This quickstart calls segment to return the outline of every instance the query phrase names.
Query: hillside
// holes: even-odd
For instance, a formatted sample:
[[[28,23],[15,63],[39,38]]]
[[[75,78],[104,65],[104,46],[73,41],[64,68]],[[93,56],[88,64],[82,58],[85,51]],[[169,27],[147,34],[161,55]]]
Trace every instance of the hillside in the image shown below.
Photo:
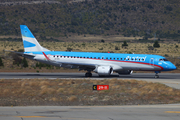
[[[70,0],[55,0],[51,1],[45,0],[24,0],[25,4],[13,4],[18,1],[24,1],[22,0],[1,0],[0,5],[0,36],[9,35],[20,36],[20,32],[19,25],[24,24],[28,26],[36,36],[40,36],[42,38],[45,36],[67,36],[71,34],[80,35],[87,34],[108,36],[111,35],[136,36],[144,36],[145,39],[149,37],[166,38],[179,39],[180,35],[180,14],[179,16],[180,11],[179,4],[180,6],[180,1],[178,0],[126,0],[73,0],[73,2]],[[8,1],[9,2],[13,3],[8,5]]]

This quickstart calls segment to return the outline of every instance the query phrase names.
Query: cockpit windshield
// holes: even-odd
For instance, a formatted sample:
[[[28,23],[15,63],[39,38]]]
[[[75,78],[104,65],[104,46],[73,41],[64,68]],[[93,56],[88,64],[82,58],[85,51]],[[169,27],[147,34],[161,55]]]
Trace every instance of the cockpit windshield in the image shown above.
[[[165,58],[161,59],[158,60],[160,61],[169,61]]]

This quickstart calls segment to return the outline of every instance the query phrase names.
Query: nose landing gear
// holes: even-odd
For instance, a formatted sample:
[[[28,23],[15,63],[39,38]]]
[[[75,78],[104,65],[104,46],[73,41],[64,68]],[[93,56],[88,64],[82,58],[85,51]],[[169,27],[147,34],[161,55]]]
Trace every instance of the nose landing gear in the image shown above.
[[[159,78],[158,72],[159,73],[161,72],[159,71],[155,71],[156,74],[155,74],[154,78]]]
[[[157,78],[159,78],[159,76],[157,72],[154,77]]]

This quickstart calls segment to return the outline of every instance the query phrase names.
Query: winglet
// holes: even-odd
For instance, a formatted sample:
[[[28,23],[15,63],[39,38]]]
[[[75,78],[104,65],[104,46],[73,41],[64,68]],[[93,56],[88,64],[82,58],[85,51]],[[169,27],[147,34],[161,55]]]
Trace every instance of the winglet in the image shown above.
[[[49,57],[43,52],[42,52],[45,57],[48,61],[50,61]]]

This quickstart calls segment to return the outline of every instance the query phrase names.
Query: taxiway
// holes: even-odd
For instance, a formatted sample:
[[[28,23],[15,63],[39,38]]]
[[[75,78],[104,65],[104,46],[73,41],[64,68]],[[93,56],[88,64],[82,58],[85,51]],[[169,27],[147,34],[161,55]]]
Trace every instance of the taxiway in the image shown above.
[[[180,104],[171,104],[169,105],[149,105],[129,106],[42,106],[36,107],[38,106],[17,107],[0,107],[0,119],[5,120],[179,120],[180,116]]]

